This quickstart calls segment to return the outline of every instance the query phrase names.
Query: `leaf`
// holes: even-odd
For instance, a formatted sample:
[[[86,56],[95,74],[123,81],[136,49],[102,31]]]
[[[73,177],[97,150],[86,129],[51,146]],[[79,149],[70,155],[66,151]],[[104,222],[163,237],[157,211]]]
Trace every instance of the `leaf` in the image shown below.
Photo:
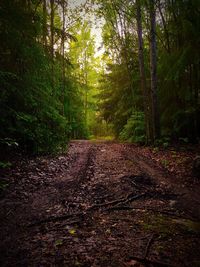
[[[71,229],[68,231],[71,235],[75,235],[76,234],[76,230],[75,229]]]
[[[0,161],[0,168],[2,168],[2,169],[11,167],[13,165],[9,162],[4,162]]]
[[[55,241],[55,246],[59,246],[63,244],[63,240],[59,239]]]

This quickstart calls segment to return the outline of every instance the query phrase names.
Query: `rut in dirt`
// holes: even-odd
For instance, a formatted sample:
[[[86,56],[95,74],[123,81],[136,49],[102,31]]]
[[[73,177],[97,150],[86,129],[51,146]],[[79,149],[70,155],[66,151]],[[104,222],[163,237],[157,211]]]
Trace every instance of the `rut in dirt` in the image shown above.
[[[10,186],[0,201],[1,209],[1,242],[0,249],[1,255],[0,266],[105,266],[198,266],[200,259],[199,222],[199,213],[197,209],[196,200],[186,189],[182,189],[181,185],[173,183],[173,177],[169,177],[164,170],[157,168],[155,164],[140,153],[137,146],[110,142],[73,141],[70,145],[67,153],[54,158],[47,158],[43,157],[25,161],[17,165],[9,175]]]

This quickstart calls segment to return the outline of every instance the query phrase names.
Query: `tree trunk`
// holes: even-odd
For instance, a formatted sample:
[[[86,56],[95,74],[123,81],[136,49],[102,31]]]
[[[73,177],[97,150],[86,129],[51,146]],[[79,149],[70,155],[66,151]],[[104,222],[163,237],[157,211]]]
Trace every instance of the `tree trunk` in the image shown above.
[[[84,55],[84,69],[85,73],[84,78],[85,82],[84,80],[85,86],[85,97],[84,101],[85,117],[85,124],[87,128],[88,122],[88,82],[87,67],[87,63],[88,59],[87,54],[87,47],[86,47]]]
[[[153,138],[151,129],[152,129],[150,112],[149,97],[146,84],[146,77],[145,73],[144,56],[143,46],[142,27],[141,9],[141,5],[140,0],[136,0],[136,11],[137,11],[136,15],[137,25],[138,45],[139,46],[138,57],[139,62],[140,76],[141,87],[143,96],[143,100],[144,110],[145,120],[146,138],[146,142],[149,143]]]
[[[46,0],[43,0],[43,46],[46,50],[47,48],[47,9]]]
[[[62,80],[63,86],[62,93],[63,109],[63,115],[65,115],[65,109],[64,111],[65,102],[64,104],[65,98],[65,2],[66,1],[62,0],[62,36],[61,40],[62,54]]]
[[[51,79],[52,85],[52,93],[54,93],[54,7],[55,9],[54,4],[54,0],[50,0],[51,12],[51,20],[50,18],[51,22],[50,26],[51,36],[50,40],[51,58],[51,75],[52,77],[51,76],[52,81]]]
[[[198,126],[199,118],[199,111],[198,113],[199,107],[199,94],[200,88],[199,77],[198,64],[194,64],[194,75],[193,79],[194,89],[194,125],[195,137],[196,141],[198,140],[199,132]]]
[[[152,104],[152,113],[153,125],[153,129],[154,141],[160,137],[160,119],[158,106],[157,87],[157,57],[156,38],[156,16],[155,9],[154,0],[150,0],[150,64],[151,80],[151,84]]]
[[[162,8],[160,0],[158,2],[158,7],[159,11],[162,21],[164,32],[166,42],[166,46],[165,47],[168,53],[170,53],[170,45],[169,34],[169,30],[168,32],[166,21],[162,11]]]

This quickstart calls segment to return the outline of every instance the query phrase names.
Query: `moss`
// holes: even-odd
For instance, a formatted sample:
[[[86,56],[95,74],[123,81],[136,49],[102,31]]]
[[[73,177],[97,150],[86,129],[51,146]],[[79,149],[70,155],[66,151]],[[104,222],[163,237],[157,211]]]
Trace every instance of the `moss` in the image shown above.
[[[162,215],[158,214],[158,215],[153,214],[153,215],[148,214],[142,219],[144,220],[139,221],[139,223],[146,231],[158,233],[161,238],[167,237],[165,236],[169,235],[173,235],[182,232],[194,233],[199,234],[200,232],[200,223],[186,219],[176,219],[172,218]]]

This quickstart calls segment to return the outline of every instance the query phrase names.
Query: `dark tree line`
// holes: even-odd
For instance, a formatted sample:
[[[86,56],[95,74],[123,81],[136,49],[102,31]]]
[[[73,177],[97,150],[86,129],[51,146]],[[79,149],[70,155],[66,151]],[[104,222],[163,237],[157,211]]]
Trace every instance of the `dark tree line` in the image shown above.
[[[68,8],[67,1],[61,0],[45,0],[41,1],[37,0],[1,0],[0,5],[0,84],[1,88],[0,93],[0,145],[2,149],[18,145],[20,149],[28,152],[35,153],[51,152],[56,150],[66,144],[70,137],[84,138],[88,134],[84,122],[83,102],[79,90],[80,87],[77,80],[72,76],[72,67],[69,60],[67,47],[71,41],[75,41],[75,37],[67,30],[71,26],[72,18],[67,15]]]

